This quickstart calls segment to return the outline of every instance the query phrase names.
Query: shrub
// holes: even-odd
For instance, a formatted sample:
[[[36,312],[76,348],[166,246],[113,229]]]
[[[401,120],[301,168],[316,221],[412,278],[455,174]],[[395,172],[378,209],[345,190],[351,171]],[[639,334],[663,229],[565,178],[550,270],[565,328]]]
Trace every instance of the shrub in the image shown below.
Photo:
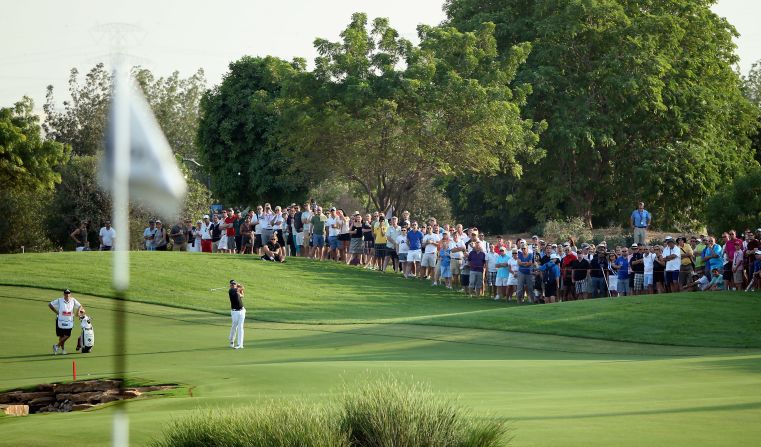
[[[363,386],[356,391],[346,392],[338,405],[317,406],[300,403],[277,404],[273,403],[257,407],[195,412],[189,416],[171,423],[165,431],[162,438],[150,444],[154,447],[223,447],[284,447],[288,446],[311,447],[495,447],[508,445],[507,427],[504,422],[492,419],[475,419],[466,411],[419,385],[406,385],[392,379],[387,379],[375,384]]]
[[[548,243],[557,242],[564,242],[572,238],[576,241],[585,241],[593,239],[591,229],[587,226],[582,218],[578,217],[570,217],[563,220],[548,220],[544,225],[544,238]]]

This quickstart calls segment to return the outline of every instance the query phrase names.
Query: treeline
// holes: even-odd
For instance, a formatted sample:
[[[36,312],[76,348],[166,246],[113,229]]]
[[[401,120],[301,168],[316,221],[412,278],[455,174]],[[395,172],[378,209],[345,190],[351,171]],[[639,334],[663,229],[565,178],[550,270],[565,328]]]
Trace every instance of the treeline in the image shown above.
[[[0,221],[0,252],[34,251],[51,250],[74,247],[69,235],[83,221],[89,222],[88,238],[92,247],[97,248],[98,231],[103,222],[111,218],[111,198],[98,188],[96,172],[103,149],[104,135],[111,94],[111,74],[99,63],[81,78],[77,69],[71,71],[68,90],[71,98],[59,107],[55,100],[52,86],[48,87],[43,123],[33,112],[33,101],[26,97],[12,107],[0,109],[0,210],[5,218]],[[199,156],[196,141],[200,99],[207,86],[202,70],[183,80],[177,72],[168,77],[157,78],[148,70],[136,66],[132,74],[143,91],[187,178],[189,191],[184,207],[184,215],[198,215],[209,208],[210,193],[202,181],[208,177],[204,172],[186,166],[181,160]],[[152,212],[133,205],[130,211],[130,229],[133,246],[141,240],[142,230]]]
[[[212,200],[243,207],[266,201],[284,204],[315,196],[322,201],[352,198],[351,207],[410,209],[413,214],[474,224],[490,233],[529,230],[553,218],[580,217],[587,226],[623,225],[637,200],[644,200],[662,230],[759,226],[761,179],[761,67],[756,64],[745,79],[733,69],[739,61],[732,41],[736,29],[710,11],[710,0],[489,1],[447,0],[447,21],[439,26],[418,26],[418,45],[401,37],[386,19],[369,20],[365,14],[355,13],[337,42],[316,38],[317,55],[311,71],[303,58],[287,61],[274,57],[245,57],[231,63],[222,83],[207,90],[202,70],[185,79],[177,73],[160,78],[137,66],[133,71],[191,184],[185,214],[193,218],[204,211]],[[101,63],[83,75],[72,69],[68,88],[71,100],[58,105],[49,86],[42,124],[28,98],[0,111],[0,213],[0,252],[66,247],[69,233],[81,220],[91,221],[92,243],[98,226],[110,215],[110,199],[96,188],[95,171],[101,151],[111,86],[110,76]],[[132,231],[137,235],[149,212],[134,207]]]
[[[589,226],[624,225],[637,200],[644,200],[662,229],[695,229],[711,223],[707,205],[714,194],[731,186],[734,179],[759,168],[759,101],[757,70],[744,81],[732,68],[739,62],[732,39],[736,29],[709,9],[713,1],[668,0],[655,2],[608,0],[593,2],[448,0],[445,7],[449,19],[439,27],[420,26],[418,46],[400,37],[384,18],[369,23],[365,14],[355,14],[337,42],[316,38],[314,70],[307,70],[305,61],[247,57],[234,62],[223,82],[202,98],[199,144],[204,160],[223,181],[214,190],[228,203],[301,200],[307,191],[326,182],[344,182],[371,209],[415,207],[426,212],[425,203],[449,204],[457,220],[475,224],[492,232],[527,229],[547,220],[577,215]]]

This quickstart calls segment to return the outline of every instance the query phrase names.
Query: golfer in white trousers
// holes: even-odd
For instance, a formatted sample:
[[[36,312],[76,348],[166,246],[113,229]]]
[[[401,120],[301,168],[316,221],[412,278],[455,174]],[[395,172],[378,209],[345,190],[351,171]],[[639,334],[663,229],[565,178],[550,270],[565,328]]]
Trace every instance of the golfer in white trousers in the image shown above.
[[[230,298],[232,324],[229,337],[230,347],[236,349],[243,349],[244,332],[245,308],[243,304],[243,300],[244,290],[242,286],[237,284],[234,280],[230,280],[229,298]]]

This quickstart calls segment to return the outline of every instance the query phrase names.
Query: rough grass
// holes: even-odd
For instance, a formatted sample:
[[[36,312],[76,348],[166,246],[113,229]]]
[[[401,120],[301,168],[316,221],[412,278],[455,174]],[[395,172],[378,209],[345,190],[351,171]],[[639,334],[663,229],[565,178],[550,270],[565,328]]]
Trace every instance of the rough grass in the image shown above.
[[[468,412],[417,383],[410,385],[388,378],[345,393],[338,404],[318,405],[301,402],[277,403],[271,402],[261,406],[195,412],[188,417],[174,420],[164,432],[161,438],[151,443],[152,447],[288,447],[292,446],[307,447],[499,447],[509,445],[506,424],[500,421],[472,418]]]

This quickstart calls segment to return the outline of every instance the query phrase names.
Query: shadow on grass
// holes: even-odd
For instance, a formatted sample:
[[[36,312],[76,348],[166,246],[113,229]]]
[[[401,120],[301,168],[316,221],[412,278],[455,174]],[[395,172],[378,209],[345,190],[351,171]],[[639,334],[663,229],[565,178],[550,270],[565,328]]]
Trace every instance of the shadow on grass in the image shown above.
[[[722,405],[701,406],[666,409],[635,411],[630,411],[603,413],[596,413],[576,414],[565,416],[561,415],[555,416],[523,417],[513,417],[512,420],[525,421],[559,420],[597,418],[639,416],[677,414],[692,413],[717,412],[752,410],[761,409],[761,402],[751,402],[747,403]]]

